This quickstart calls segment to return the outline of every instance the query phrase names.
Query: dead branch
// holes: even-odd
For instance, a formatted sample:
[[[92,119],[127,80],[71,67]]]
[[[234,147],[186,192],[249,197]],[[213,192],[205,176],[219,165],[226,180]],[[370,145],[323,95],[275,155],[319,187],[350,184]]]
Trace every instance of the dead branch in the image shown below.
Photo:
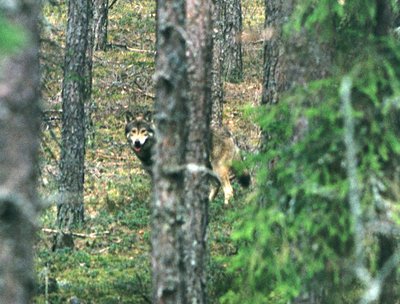
[[[73,235],[71,236],[82,238],[90,238],[92,239],[105,236],[110,234],[110,231],[103,231],[105,232],[97,233],[90,233],[90,234],[71,232],[64,232],[62,233]],[[52,234],[56,234],[60,233],[60,230],[53,229],[47,228],[42,228],[41,230],[46,233]]]
[[[151,54],[155,55],[156,52],[151,50],[147,50],[132,48],[127,46],[126,48],[128,51],[140,53],[144,53]]]
[[[113,0],[109,6],[108,9],[111,10],[117,1],[118,0]]]
[[[113,44],[108,44],[107,47],[112,48],[117,48],[126,50],[132,52],[140,53],[149,54],[155,55],[156,52],[152,50],[139,49],[130,47],[128,45],[124,44],[112,43]]]

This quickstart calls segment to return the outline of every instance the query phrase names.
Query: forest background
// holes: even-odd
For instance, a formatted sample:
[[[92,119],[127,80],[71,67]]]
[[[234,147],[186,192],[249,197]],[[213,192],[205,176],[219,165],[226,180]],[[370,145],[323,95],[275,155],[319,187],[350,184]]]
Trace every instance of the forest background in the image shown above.
[[[86,220],[82,228],[76,231],[75,250],[60,250],[51,253],[53,234],[57,229],[55,207],[48,208],[42,217],[44,230],[39,235],[37,265],[42,287],[47,277],[57,281],[57,291],[50,290],[47,296],[50,303],[62,303],[72,296],[94,303],[148,303],[151,297],[150,236],[150,202],[151,192],[150,179],[129,147],[124,134],[126,110],[152,110],[155,94],[153,85],[155,45],[155,1],[117,1],[109,11],[108,36],[109,46],[106,51],[95,51],[93,58],[93,117],[95,136],[93,140],[89,140],[86,156],[85,205]],[[61,136],[61,87],[63,75],[62,64],[64,56],[65,30],[67,19],[67,5],[60,3],[53,5],[49,3],[44,8],[45,24],[42,34],[42,67],[44,110],[46,114],[41,153],[41,191],[45,197],[57,194],[60,152],[58,144]],[[244,1],[242,5],[244,33],[244,72],[247,78],[239,83],[225,83],[224,123],[233,131],[242,148],[254,150],[259,140],[258,128],[251,118],[245,118],[243,114],[245,107],[259,105],[261,93],[263,47],[262,38],[264,19],[264,10],[262,1]],[[229,240],[235,218],[235,210],[243,208],[246,203],[244,193],[238,191],[236,199],[228,209],[224,208],[221,194],[210,206],[210,231],[209,238],[211,250],[209,292],[211,301],[217,301],[229,284],[229,276],[225,270],[226,266],[221,257],[230,255],[236,250],[233,242]],[[45,301],[46,295],[38,295],[36,302]]]
[[[223,120],[234,133],[241,148],[247,152],[245,164],[252,169],[253,185],[249,192],[239,191],[229,208],[225,208],[221,196],[209,205],[207,296],[209,303],[396,303],[399,299],[398,277],[399,249],[399,132],[399,47],[397,28],[398,2],[394,1],[258,1],[243,1],[243,79],[224,83],[225,97]],[[109,16],[109,46],[106,51],[95,51],[93,57],[92,120],[94,133],[88,139],[86,152],[84,205],[86,217],[84,224],[73,230],[74,248],[51,250],[58,227],[56,207],[52,205],[57,198],[59,180],[61,92],[67,6],[57,2],[46,3],[41,37],[42,105],[42,139],[40,147],[40,195],[49,206],[42,215],[35,253],[35,267],[38,285],[35,303],[62,303],[74,301],[85,303],[151,303],[150,236],[150,181],[128,148],[123,132],[125,111],[137,107],[151,107],[154,98],[155,8],[154,1],[121,1],[113,1]],[[0,196],[5,205],[1,211],[3,222],[13,204],[13,198]],[[22,42],[11,39],[14,46]]]

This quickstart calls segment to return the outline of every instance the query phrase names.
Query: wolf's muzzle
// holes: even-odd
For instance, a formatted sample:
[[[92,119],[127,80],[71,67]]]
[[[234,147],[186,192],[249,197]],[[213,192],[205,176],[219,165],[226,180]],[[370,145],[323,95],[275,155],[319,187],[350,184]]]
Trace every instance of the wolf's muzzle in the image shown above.
[[[142,145],[140,141],[138,140],[137,139],[134,143],[133,149],[137,152],[140,152],[142,147]]]

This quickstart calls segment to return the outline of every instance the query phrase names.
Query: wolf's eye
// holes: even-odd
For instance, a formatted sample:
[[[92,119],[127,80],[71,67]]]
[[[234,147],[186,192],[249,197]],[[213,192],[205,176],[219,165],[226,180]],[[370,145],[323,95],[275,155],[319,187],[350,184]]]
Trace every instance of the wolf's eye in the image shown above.
[[[137,134],[138,132],[139,131],[135,128],[136,129],[132,129],[131,132],[133,134]]]
[[[147,132],[147,130],[143,128],[143,129],[140,130],[141,135],[142,134],[146,134]]]

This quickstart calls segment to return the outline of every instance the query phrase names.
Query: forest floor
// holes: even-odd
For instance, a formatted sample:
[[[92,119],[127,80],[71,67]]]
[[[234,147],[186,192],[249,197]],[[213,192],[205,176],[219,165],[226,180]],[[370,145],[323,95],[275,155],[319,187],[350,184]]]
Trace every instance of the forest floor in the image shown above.
[[[94,137],[89,140],[86,153],[85,208],[85,224],[75,231],[75,249],[51,251],[55,229],[60,132],[61,91],[64,33],[66,18],[66,5],[46,6],[44,13],[46,20],[43,28],[42,43],[43,109],[47,117],[43,125],[40,165],[40,195],[48,206],[43,212],[37,238],[35,259],[38,287],[35,303],[65,303],[74,295],[84,303],[150,303],[151,276],[150,271],[150,231],[149,226],[151,186],[150,180],[129,148],[124,136],[125,114],[126,110],[145,105],[151,106],[154,94],[152,76],[154,72],[155,24],[155,1],[146,0],[138,1],[120,0],[109,12],[109,49],[105,52],[95,52],[93,71],[93,100],[92,115],[94,127]],[[263,23],[263,1],[243,1],[244,28],[243,39],[244,63],[244,80],[238,84],[225,83],[224,123],[230,128],[242,148],[249,152],[254,151],[258,144],[259,132],[251,117],[244,114],[245,109],[259,104],[261,97],[262,65],[263,52],[261,38]],[[209,218],[209,245],[210,251],[209,282],[209,293],[210,303],[218,303],[218,298],[229,288],[229,275],[225,270],[224,257],[234,254],[237,249],[230,236],[236,218],[240,217],[240,211],[247,202],[246,197],[251,189],[244,191],[234,184],[236,191],[235,199],[228,208],[224,207],[222,195],[210,203]]]

